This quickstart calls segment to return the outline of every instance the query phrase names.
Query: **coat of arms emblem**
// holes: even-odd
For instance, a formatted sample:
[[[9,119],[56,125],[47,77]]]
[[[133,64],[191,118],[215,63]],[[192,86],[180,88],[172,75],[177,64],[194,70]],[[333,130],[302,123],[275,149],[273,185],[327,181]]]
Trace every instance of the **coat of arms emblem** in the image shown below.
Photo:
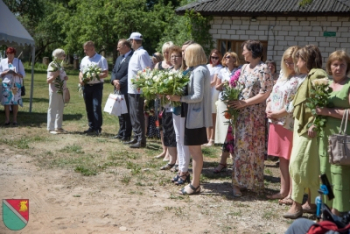
[[[3,199],[2,202],[2,215],[3,221],[5,225],[8,229],[16,231],[19,230],[23,229],[27,224],[29,219],[29,199]]]

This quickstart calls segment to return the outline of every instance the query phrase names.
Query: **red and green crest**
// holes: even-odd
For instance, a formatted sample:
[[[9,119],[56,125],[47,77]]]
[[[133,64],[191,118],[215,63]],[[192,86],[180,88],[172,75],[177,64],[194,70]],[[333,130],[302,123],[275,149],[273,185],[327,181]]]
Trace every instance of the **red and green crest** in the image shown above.
[[[23,229],[27,224],[29,219],[29,199],[3,199],[2,202],[2,213],[3,221],[6,227],[11,230],[15,230],[14,231]]]

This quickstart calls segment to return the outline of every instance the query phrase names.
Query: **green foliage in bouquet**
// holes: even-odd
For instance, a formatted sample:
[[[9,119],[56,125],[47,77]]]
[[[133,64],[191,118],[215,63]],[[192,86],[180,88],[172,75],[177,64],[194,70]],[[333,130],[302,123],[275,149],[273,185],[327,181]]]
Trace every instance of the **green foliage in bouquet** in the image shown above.
[[[147,68],[142,71],[138,72],[134,79],[131,80],[133,85],[140,91],[142,91],[142,96],[147,100],[151,100],[156,98],[160,96],[171,95],[182,95],[183,93],[184,87],[188,84],[189,80],[189,76],[184,75],[180,72],[175,72],[164,70],[152,70],[149,68]],[[167,102],[165,98],[160,98],[163,105]],[[173,102],[172,105],[174,106],[178,106],[181,104],[178,102]]]
[[[91,65],[84,69],[83,73],[83,77],[82,80],[84,84],[86,84],[91,81],[95,79],[96,80],[100,81],[100,73],[102,72],[101,68],[94,64],[95,65]]]
[[[328,103],[328,99],[331,92],[333,91],[331,87],[329,87],[329,82],[328,78],[325,78],[321,79],[317,79],[312,82],[313,86],[310,92],[310,98],[307,99],[306,107],[310,108],[311,112],[315,117],[314,122],[309,124],[308,128],[309,127],[314,124],[316,131],[320,131],[325,125],[326,121],[326,117],[324,116],[317,115],[316,111],[316,107],[326,107]]]

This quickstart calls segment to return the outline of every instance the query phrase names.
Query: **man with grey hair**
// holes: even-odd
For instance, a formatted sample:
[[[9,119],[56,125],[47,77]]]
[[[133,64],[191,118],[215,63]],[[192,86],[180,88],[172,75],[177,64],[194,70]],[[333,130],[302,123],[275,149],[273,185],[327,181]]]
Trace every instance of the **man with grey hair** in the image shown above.
[[[134,139],[128,142],[125,142],[125,144],[130,144],[130,148],[135,148],[146,147],[145,129],[144,110],[144,98],[140,96],[141,92],[133,85],[131,80],[136,76],[138,71],[142,71],[144,69],[148,67],[152,67],[152,61],[147,51],[143,49],[142,44],[142,35],[138,32],[133,32],[130,36],[129,40],[134,51],[129,63],[128,72],[128,89],[129,107],[129,111],[133,130],[134,134]]]
[[[111,84],[115,87],[115,91],[119,92],[119,93],[124,95],[124,98],[126,102],[127,108],[129,111],[128,90],[128,68],[130,59],[133,53],[130,42],[125,39],[122,39],[118,41],[117,50],[119,51],[120,55],[116,60],[112,73],[111,78]],[[119,133],[113,137],[122,140],[120,141],[126,142],[130,141],[131,134],[132,130],[129,112],[120,116],[119,117]]]
[[[79,82],[83,89],[83,95],[85,103],[87,114],[89,128],[83,132],[90,135],[98,135],[101,133],[102,119],[102,109],[101,102],[102,104],[103,86],[104,78],[108,77],[108,66],[107,61],[104,57],[97,53],[96,54],[94,43],[91,41],[87,41],[84,45],[84,52],[86,55],[82,60],[80,65]],[[85,69],[92,65],[96,65],[101,68],[102,71],[99,76],[100,80],[94,78],[86,84],[83,83],[83,74]]]

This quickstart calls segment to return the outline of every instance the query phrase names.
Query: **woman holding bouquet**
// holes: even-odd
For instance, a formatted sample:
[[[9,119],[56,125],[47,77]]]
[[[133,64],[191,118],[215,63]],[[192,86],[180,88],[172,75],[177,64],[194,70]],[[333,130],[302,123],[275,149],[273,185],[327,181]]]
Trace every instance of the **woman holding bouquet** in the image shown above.
[[[225,112],[227,109],[227,104],[221,100],[223,93],[224,84],[229,82],[231,78],[239,69],[239,60],[238,55],[234,52],[226,52],[222,60],[223,68],[219,72],[217,76],[218,77],[217,82],[215,87],[219,92],[217,104],[217,114],[218,112],[215,130],[215,143],[219,144],[223,144],[222,153],[221,152],[220,162],[217,168],[214,169],[214,173],[219,173],[225,171],[227,167],[227,160],[229,153],[233,153],[233,135],[232,129],[227,122],[228,120],[225,116]]]
[[[202,144],[207,143],[206,128],[212,126],[211,106],[210,99],[211,99],[210,92],[211,89],[210,84],[210,73],[206,66],[207,60],[204,50],[199,44],[191,44],[186,48],[185,57],[186,64],[190,67],[192,71],[190,76],[190,80],[188,86],[188,93],[183,96],[172,95],[167,97],[171,100],[183,102],[188,104],[188,108],[182,110],[181,116],[185,116],[184,145],[187,145],[193,158],[193,178],[190,184],[186,186],[181,190],[181,194],[197,194],[201,192],[200,183],[200,177],[203,164],[203,156],[201,148]]]
[[[228,103],[235,109],[240,110],[240,112],[234,126],[234,157],[232,181],[233,181],[233,196],[242,196],[241,189],[248,189],[258,193],[262,192],[264,188],[264,164],[265,142],[265,119],[266,101],[272,89],[273,81],[270,72],[266,65],[261,61],[263,56],[263,45],[258,41],[247,40],[242,44],[243,50],[242,54],[244,58],[249,64],[244,65],[241,69],[239,81],[244,87],[240,95],[239,100]]]
[[[313,123],[315,116],[311,113],[311,109],[307,107],[307,99],[310,98],[310,94],[312,89],[312,83],[315,79],[327,77],[327,73],[321,69],[322,65],[322,57],[318,48],[313,45],[307,45],[296,52],[295,57],[296,65],[301,75],[302,74],[307,74],[306,78],[299,87],[295,96],[293,103],[294,108],[293,115],[294,119],[293,144],[289,167],[289,171],[292,183],[292,195],[293,205],[283,217],[293,219],[302,216],[303,212],[310,213],[314,213],[316,210],[316,206],[314,203],[319,187],[320,162],[318,152],[317,133],[314,129]],[[308,191],[308,200],[302,207],[303,196],[306,188]]]
[[[165,42],[162,47],[162,57],[165,59],[161,61],[157,63],[156,62],[154,69],[159,70],[171,69],[172,65],[169,55],[169,49],[174,45],[172,41],[168,41],[170,42]],[[169,152],[167,146],[165,145],[164,138],[164,128],[162,127],[161,126],[160,133],[162,145],[163,150],[161,154],[160,154],[154,157],[157,158],[164,158],[165,162],[166,161],[170,159],[171,162],[171,155],[174,155],[174,152]],[[164,116],[157,116],[158,119],[159,117],[159,124],[163,126],[163,118]],[[172,123],[172,119],[171,116],[167,123],[164,123],[169,126],[170,126],[174,125]],[[171,168],[172,166],[171,167],[168,165],[176,165],[171,163],[167,165],[169,166],[164,167],[160,168],[163,170],[167,170]],[[166,109],[168,109],[168,113],[171,108],[170,106],[166,107],[165,108],[162,115],[166,112]],[[170,135],[175,135],[174,130],[169,129],[169,133],[174,133]],[[160,104],[158,100],[155,101],[155,105],[159,105]]]
[[[332,213],[339,216],[340,212],[345,212],[350,210],[350,166],[344,166],[332,164],[329,163],[328,144],[328,138],[330,135],[339,133],[341,121],[345,109],[350,109],[350,56],[344,51],[336,51],[331,53],[327,61],[326,67],[328,74],[332,76],[333,80],[330,84],[330,86],[333,90],[329,97],[327,107],[317,108],[316,111],[318,115],[326,116],[327,118],[325,126],[322,130],[322,134],[320,134],[319,143],[319,149],[321,170],[321,174],[326,174],[331,185],[333,185],[333,192],[335,197],[331,202],[325,199],[325,203],[332,209]],[[345,134],[350,135],[350,130],[349,126]]]
[[[220,52],[216,49],[213,49],[210,53],[209,60],[209,64],[207,64],[207,67],[210,73],[211,79],[211,88],[212,86],[211,93],[212,114],[213,122],[213,127],[208,128],[207,130],[207,134],[209,143],[204,146],[212,146],[214,143],[215,132],[216,114],[217,113],[216,102],[218,99],[219,92],[216,90],[217,76],[217,75],[222,67],[221,62],[222,57]]]
[[[68,78],[63,68],[62,64],[65,57],[65,51],[62,49],[57,49],[53,51],[52,55],[54,59],[48,66],[47,78],[47,82],[49,85],[49,106],[47,116],[47,129],[51,134],[55,134],[64,133],[62,126],[63,116],[64,103],[63,96],[63,91],[66,86],[66,82]]]
[[[177,185],[181,185],[187,182],[188,184],[190,181],[190,176],[188,170],[189,163],[190,159],[190,154],[188,145],[184,145],[184,140],[185,120],[185,116],[181,116],[181,106],[179,107],[175,107],[172,115],[174,128],[176,137],[177,151],[177,157],[179,165],[178,172],[176,176],[171,180]],[[181,48],[177,46],[171,47],[169,52],[171,60],[173,66],[171,70],[173,72],[182,72],[181,68],[182,62],[182,55]]]
[[[293,117],[293,107],[292,103],[297,89],[304,79],[306,74],[297,76],[294,65],[294,56],[299,48],[298,46],[292,46],[287,49],[282,56],[281,65],[281,72],[279,78],[273,88],[272,92],[267,100],[267,105],[266,112],[269,122],[268,155],[279,157],[280,161],[281,185],[280,192],[271,196],[266,196],[270,199],[280,199],[280,204],[287,204],[291,205],[292,201],[290,197],[291,195],[291,184],[289,172],[289,163],[293,142],[293,126],[294,122]]]
[[[2,86],[1,103],[5,108],[5,112],[6,120],[4,125],[6,126],[10,125],[10,107],[12,107],[13,113],[13,123],[12,121],[13,126],[17,126],[17,121],[18,105],[23,106],[21,95],[21,87],[23,83],[23,79],[25,75],[24,67],[20,59],[15,58],[16,50],[12,47],[8,47],[6,51],[7,58],[0,60],[0,72],[2,80]]]

